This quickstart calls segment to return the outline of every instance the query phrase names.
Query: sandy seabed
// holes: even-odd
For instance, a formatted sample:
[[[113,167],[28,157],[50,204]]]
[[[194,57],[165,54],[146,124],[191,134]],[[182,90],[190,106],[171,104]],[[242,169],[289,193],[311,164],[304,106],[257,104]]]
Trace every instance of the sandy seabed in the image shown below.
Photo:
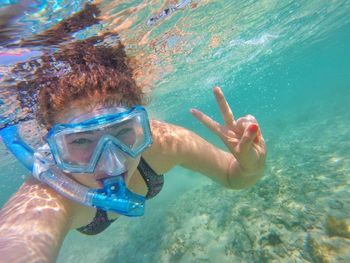
[[[276,134],[271,134],[272,140],[267,141],[269,148],[265,177],[252,187],[238,191],[229,190],[198,176],[190,180],[190,173],[184,170],[178,170],[181,174],[178,179],[170,176],[163,194],[148,204],[146,215],[141,218],[121,218],[102,234],[92,237],[86,237],[73,230],[65,241],[58,262],[86,263],[95,262],[113,263],[158,262],[290,262],[350,262],[350,188],[348,183],[350,176],[350,162],[346,154],[350,152],[349,140],[344,142],[344,138],[350,138],[350,131],[341,117],[337,118],[302,122],[298,121],[298,129],[291,129],[292,123],[287,125]],[[180,184],[187,180],[191,182],[185,188]],[[313,136],[314,131],[322,131]]]

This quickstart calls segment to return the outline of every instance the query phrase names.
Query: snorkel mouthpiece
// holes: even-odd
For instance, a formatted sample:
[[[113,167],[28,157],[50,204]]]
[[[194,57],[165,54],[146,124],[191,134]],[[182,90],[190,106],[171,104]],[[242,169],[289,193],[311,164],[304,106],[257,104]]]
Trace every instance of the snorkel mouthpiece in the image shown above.
[[[67,176],[56,166],[50,154],[48,145],[46,144],[38,149],[34,156],[34,161],[33,176],[43,182],[47,184],[52,188],[64,196],[83,205],[95,207],[107,211],[115,212],[122,215],[134,217],[144,215],[145,197],[134,193],[127,189],[127,187],[124,181],[123,174],[116,176],[110,176],[101,180],[103,184],[103,189],[92,189],[78,183]]]
[[[126,186],[123,180],[122,176],[112,176],[114,177],[109,177],[103,180],[103,189],[95,189],[91,190],[92,196],[92,205],[99,208],[110,211],[129,216],[142,216],[144,213],[145,201],[145,197],[134,193],[129,190]]]

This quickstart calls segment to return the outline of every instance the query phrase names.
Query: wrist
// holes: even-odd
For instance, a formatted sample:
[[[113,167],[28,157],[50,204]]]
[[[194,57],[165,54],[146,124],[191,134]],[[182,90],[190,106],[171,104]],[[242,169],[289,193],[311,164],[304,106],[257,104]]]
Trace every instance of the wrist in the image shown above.
[[[263,169],[252,170],[248,170],[243,167],[239,163],[233,156],[228,170],[228,185],[230,189],[242,189],[250,186],[255,184],[263,175]]]

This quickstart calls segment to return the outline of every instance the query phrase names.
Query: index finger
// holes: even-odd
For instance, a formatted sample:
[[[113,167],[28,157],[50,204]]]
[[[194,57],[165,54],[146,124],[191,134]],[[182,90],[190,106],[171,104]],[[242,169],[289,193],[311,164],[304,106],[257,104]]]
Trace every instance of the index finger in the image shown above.
[[[212,131],[219,136],[220,136],[220,124],[213,120],[208,116],[200,111],[195,109],[190,109],[191,113],[203,124]]]

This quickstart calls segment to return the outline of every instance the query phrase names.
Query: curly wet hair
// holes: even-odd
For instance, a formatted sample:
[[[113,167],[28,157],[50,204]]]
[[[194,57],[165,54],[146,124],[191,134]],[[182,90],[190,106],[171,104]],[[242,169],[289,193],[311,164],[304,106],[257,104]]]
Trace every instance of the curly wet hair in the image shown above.
[[[57,45],[55,52],[47,53],[40,58],[40,63],[34,60],[35,72],[31,80],[18,83],[16,88],[19,92],[18,96],[23,108],[36,108],[36,116],[39,123],[49,129],[55,122],[55,116],[60,112],[70,108],[73,102],[79,102],[79,105],[88,106],[94,104],[110,105],[121,104],[126,106],[145,105],[144,95],[141,88],[137,85],[134,79],[134,73],[131,64],[135,65],[135,61],[127,57],[124,46],[120,41],[117,34],[109,32],[82,40],[76,40],[68,44],[57,44],[61,41],[66,41],[71,38],[71,33],[98,22],[96,16],[99,12],[95,5],[86,5],[84,10],[61,22],[56,27],[20,43],[23,47],[31,46],[39,42],[43,45]],[[15,70],[23,68],[22,64],[18,64]],[[114,44],[106,44],[106,39]]]
[[[144,104],[143,99],[143,93],[140,87],[138,87],[134,79],[132,70],[128,65],[128,60],[123,46],[120,42],[116,45],[112,47],[101,44],[97,44],[102,37],[94,37],[68,45],[52,55],[42,57],[43,64],[36,73],[36,84],[39,89],[37,115],[39,122],[49,128],[53,124],[56,113],[68,108],[73,101],[80,101],[82,105],[87,105],[93,103],[105,105],[110,105],[121,104],[127,106],[140,105]]]

